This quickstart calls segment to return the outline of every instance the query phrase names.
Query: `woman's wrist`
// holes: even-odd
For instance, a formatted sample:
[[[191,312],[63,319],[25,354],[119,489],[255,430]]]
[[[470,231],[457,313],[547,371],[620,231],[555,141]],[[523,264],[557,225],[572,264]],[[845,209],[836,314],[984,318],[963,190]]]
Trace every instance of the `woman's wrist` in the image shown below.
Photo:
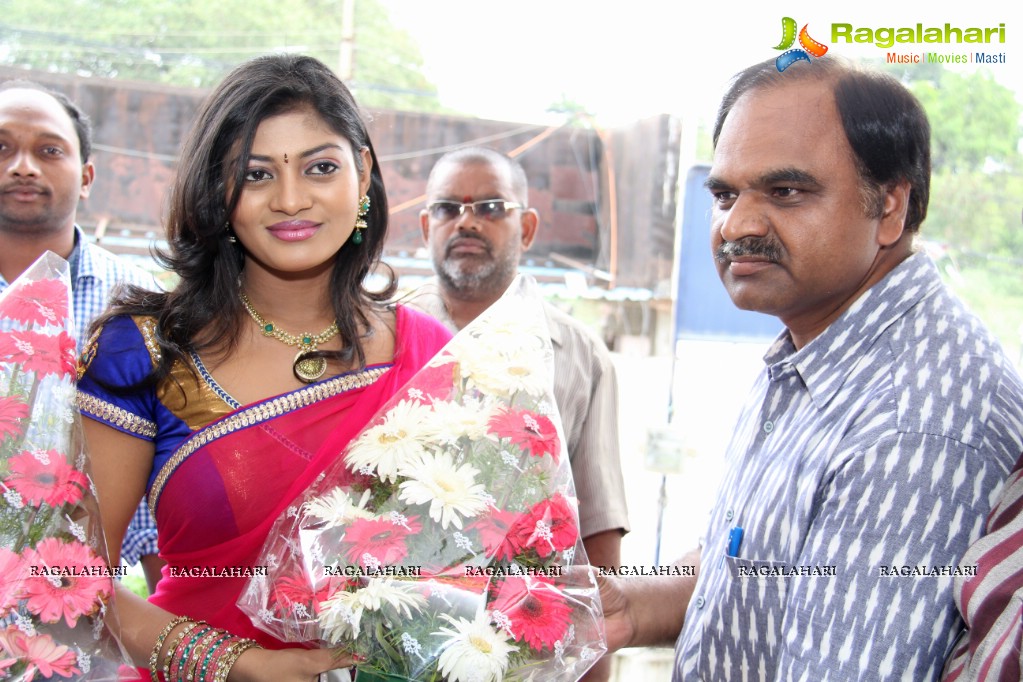
[[[186,630],[189,623],[194,623],[186,616],[179,616],[168,622],[159,634],[150,655],[149,664],[152,682],[159,682],[158,672],[161,668],[162,662],[167,660],[167,654],[164,653],[164,646],[168,638],[174,630],[184,625]],[[170,650],[173,651],[173,644]]]
[[[185,616],[179,616],[168,622],[157,637],[149,658],[150,675],[153,682],[160,682],[160,671],[165,682],[226,682],[241,655],[252,649],[261,648],[255,640],[235,636],[225,630],[214,628],[204,621],[194,621]],[[252,676],[246,679],[256,679]]]

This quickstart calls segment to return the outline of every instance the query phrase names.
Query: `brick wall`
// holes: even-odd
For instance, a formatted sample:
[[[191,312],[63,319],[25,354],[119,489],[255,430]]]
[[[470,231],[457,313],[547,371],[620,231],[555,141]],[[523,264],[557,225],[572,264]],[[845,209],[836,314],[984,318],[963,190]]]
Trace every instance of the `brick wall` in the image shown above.
[[[415,256],[422,243],[417,219],[427,176],[433,163],[445,150],[474,141],[507,152],[530,145],[519,157],[530,180],[530,202],[541,214],[541,230],[527,259],[534,264],[564,266],[565,258],[613,275],[615,284],[652,288],[671,273],[677,174],[677,131],[670,118],[662,115],[601,136],[591,128],[563,127],[551,132],[544,126],[443,115],[396,111],[371,111],[370,128],[393,210],[406,202],[412,204],[393,213],[386,249],[392,255]],[[79,209],[79,221],[89,232],[101,231],[104,243],[114,251],[145,251],[148,240],[161,237],[166,192],[173,174],[179,143],[189,128],[205,91],[125,81],[94,79],[0,67],[0,81],[25,77],[67,94],[93,119],[97,180],[90,198]],[[613,177],[618,208],[615,221],[610,219],[609,183]],[[615,171],[607,173],[609,156]]]

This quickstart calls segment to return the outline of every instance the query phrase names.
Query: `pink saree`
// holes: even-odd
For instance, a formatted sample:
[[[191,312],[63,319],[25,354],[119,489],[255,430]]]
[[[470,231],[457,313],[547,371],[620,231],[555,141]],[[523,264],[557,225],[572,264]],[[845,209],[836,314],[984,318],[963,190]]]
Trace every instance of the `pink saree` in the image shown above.
[[[335,377],[286,394],[243,407],[197,431],[180,445],[158,474],[148,495],[158,527],[161,556],[168,562],[151,602],[173,613],[203,620],[238,635],[252,637],[268,648],[290,647],[256,628],[235,604],[251,573],[262,569],[254,564],[274,521],[305,488],[338,456],[386,400],[399,390],[451,337],[435,320],[401,306],[397,308],[397,338],[394,363]]]

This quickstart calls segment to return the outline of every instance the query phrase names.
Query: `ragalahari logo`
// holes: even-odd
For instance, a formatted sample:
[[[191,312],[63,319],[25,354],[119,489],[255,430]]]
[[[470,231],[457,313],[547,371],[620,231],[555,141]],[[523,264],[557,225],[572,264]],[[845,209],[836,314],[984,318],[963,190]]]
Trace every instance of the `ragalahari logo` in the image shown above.
[[[776,65],[779,72],[783,72],[794,63],[801,60],[811,62],[811,56],[818,58],[823,57],[828,50],[827,46],[815,40],[809,36],[807,29],[808,24],[804,25],[798,36],[799,43],[802,48],[791,49],[796,39],[796,21],[790,17],[783,17],[782,22],[783,35],[781,42],[773,49],[780,50],[788,50],[776,59]]]

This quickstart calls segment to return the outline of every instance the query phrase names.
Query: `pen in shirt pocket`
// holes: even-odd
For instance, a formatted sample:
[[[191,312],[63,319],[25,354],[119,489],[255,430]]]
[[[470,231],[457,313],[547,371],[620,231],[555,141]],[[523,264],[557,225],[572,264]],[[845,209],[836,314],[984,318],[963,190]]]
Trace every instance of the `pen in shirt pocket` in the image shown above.
[[[731,529],[729,533],[727,556],[732,557],[737,557],[741,544],[744,532],[742,527],[736,526]]]

